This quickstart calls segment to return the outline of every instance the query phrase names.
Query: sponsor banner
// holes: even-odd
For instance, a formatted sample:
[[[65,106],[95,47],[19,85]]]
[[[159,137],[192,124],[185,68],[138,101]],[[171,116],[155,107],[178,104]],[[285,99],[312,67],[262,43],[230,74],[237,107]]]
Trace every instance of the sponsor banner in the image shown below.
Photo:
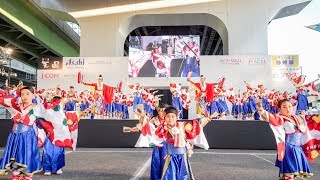
[[[222,64],[232,64],[237,65],[241,64],[242,60],[241,58],[235,58],[221,57],[223,58],[219,58],[219,63]]]
[[[279,80],[288,79],[288,77],[296,77],[301,75],[301,69],[299,68],[273,68],[272,73],[272,79],[275,80]]]
[[[271,66],[272,64],[272,76],[273,88],[275,89],[284,91],[285,90],[290,92],[294,92],[295,89],[293,85],[289,80],[288,77],[296,77],[301,75],[301,70],[299,66],[299,56],[297,55],[272,55],[271,57],[272,61]]]
[[[47,70],[62,69],[63,64],[62,61],[63,61],[61,57],[41,57],[38,62],[39,62],[38,65],[38,69],[43,70]]]
[[[89,89],[88,86],[82,85],[81,81],[88,83],[96,83],[99,75],[102,75],[103,79],[103,83],[113,86],[115,86],[122,80],[126,77],[128,72],[127,69],[128,58],[124,57],[65,57],[62,61],[62,67],[60,70],[44,69],[39,69],[37,77],[37,84],[39,89],[44,88],[53,88],[59,85],[63,89],[68,90],[69,86],[73,86],[80,91]]]
[[[247,59],[246,58],[246,62],[249,64],[247,65],[267,65],[267,61],[269,61],[269,57],[267,56],[265,57],[251,57]]]
[[[283,58],[279,56],[259,55],[244,55],[240,56],[234,55],[229,56],[201,56],[202,62],[200,65],[201,72],[206,78],[206,82],[217,82],[218,79],[223,76],[226,78],[226,87],[237,87],[241,89],[245,89],[245,85],[243,81],[246,81],[254,86],[260,84],[264,84],[268,89],[279,88],[279,90],[293,86],[288,82],[277,83],[278,79],[287,80],[286,76],[291,75],[289,76],[299,75],[300,69],[294,66],[298,66],[297,56],[286,56]],[[62,69],[38,69],[38,88],[52,88],[52,86],[60,85],[62,89],[68,89],[71,85],[78,89],[87,89],[87,87],[80,83],[78,83],[79,75],[81,76],[82,81],[89,83],[95,83],[100,73],[103,77],[103,83],[111,85],[115,85],[128,76],[128,69],[127,65],[128,61],[128,57],[65,57],[62,61]],[[150,78],[131,78],[129,83],[135,83],[139,82],[142,86],[149,87],[165,87],[169,85],[165,78]],[[294,60],[293,64],[291,63],[286,67],[281,66],[277,67],[273,67],[272,61],[287,59],[288,61],[290,58]],[[179,77],[174,77],[172,81],[179,82],[188,87],[189,84],[185,78]],[[195,82],[200,80],[196,77],[191,77]],[[55,64],[49,58],[49,65]]]
[[[283,56],[276,55],[272,55],[272,77],[273,81],[279,81],[288,80],[288,77],[296,77],[301,75],[301,70],[299,66],[299,59],[298,55],[281,55]]]
[[[200,65],[201,73],[206,77],[206,81],[211,82],[215,82],[222,76],[226,78],[226,82],[225,83],[227,88],[234,87],[240,88],[245,90],[245,86],[244,81],[246,81],[256,87],[259,84],[264,84],[267,86],[271,86],[272,82],[271,81],[272,70],[271,65],[271,57],[267,55],[240,56],[234,55],[228,56],[202,56],[202,62]]]
[[[43,79],[57,79],[59,78],[61,74],[57,72],[52,72],[42,71],[41,73],[40,71],[38,78]]]
[[[63,68],[64,70],[77,69],[85,69],[86,65],[85,62],[89,63],[86,61],[90,60],[88,58],[84,58],[78,57],[80,58],[75,58],[69,57],[71,58],[64,58],[63,63],[64,64]],[[88,70],[90,70],[89,68]]]
[[[68,90],[70,86],[74,86],[77,91],[89,90],[89,87],[79,83],[79,76],[82,81],[88,83],[96,83],[99,75],[101,74],[103,78],[103,83],[108,85],[115,86],[126,78],[131,84],[138,83],[145,87],[160,88],[169,88],[169,86],[167,78],[148,77],[132,78],[128,78],[128,57],[65,57],[62,61],[62,65],[61,69],[39,69],[37,74],[38,88],[53,88],[60,84],[61,89]],[[258,84],[264,84],[269,90],[273,89],[282,90],[294,91],[294,87],[288,80],[279,82],[276,81],[277,77],[284,80],[287,72],[293,73],[297,73],[301,70],[296,67],[273,67],[272,62],[272,56],[266,55],[244,55],[240,56],[234,55],[228,56],[201,56],[200,73],[206,77],[206,82],[217,82],[220,77],[226,77],[225,86],[227,88],[235,87],[235,88],[241,89],[241,93],[246,90],[244,81],[246,81],[254,87],[257,87]],[[189,83],[185,77],[171,77],[170,81],[178,83],[182,83],[183,86],[189,86]],[[189,117],[195,117],[195,104],[191,104],[190,107]],[[199,77],[192,77],[191,79],[196,82],[199,82]],[[128,90],[126,85],[123,86],[125,92],[132,92]],[[297,66],[294,62],[293,66]]]
[[[272,62],[272,66],[273,68],[278,67],[293,67],[298,68],[299,66],[299,56],[297,55],[273,55],[271,56]]]
[[[219,56],[218,58],[219,64],[230,65],[266,65],[270,58],[269,56],[233,56]]]

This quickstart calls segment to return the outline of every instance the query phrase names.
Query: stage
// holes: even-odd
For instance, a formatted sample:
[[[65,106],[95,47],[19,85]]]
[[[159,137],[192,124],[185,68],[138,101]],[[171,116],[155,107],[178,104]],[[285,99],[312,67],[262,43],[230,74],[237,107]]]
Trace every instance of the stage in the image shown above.
[[[204,129],[204,132],[208,141],[210,148],[219,149],[236,149],[269,150],[275,149],[276,145],[273,133],[269,127],[268,123],[261,121],[251,121],[229,120],[214,120],[207,125]],[[138,120],[112,120],[80,119],[78,141],[77,146],[85,148],[130,148],[134,146],[140,134],[138,133],[123,133],[122,130],[123,126],[134,127],[138,122]],[[0,147],[4,147],[6,143],[8,135],[12,127],[12,120],[0,119]]]

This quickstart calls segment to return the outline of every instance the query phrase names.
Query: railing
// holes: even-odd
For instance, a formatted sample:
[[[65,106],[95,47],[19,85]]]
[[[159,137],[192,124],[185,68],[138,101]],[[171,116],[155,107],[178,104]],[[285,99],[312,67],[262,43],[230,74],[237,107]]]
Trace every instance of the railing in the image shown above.
[[[36,2],[32,1],[30,1],[33,5],[49,19],[65,33],[71,39],[78,45],[80,45],[80,38],[79,34],[76,33],[67,23],[68,22],[62,21],[60,20],[52,16],[51,16],[40,7]]]

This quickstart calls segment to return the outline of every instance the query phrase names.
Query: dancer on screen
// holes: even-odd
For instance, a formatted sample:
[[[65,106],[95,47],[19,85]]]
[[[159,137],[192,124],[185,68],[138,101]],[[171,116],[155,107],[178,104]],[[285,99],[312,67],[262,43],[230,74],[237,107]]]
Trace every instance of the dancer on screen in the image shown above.
[[[170,77],[170,69],[171,57],[170,59],[167,55],[163,55],[162,52],[162,50],[160,45],[158,42],[154,42],[153,46],[152,44],[151,59],[155,69],[155,77]]]
[[[183,49],[183,58],[185,62],[181,75],[181,77],[187,77],[189,72],[192,72],[192,77],[199,77],[200,75],[200,69],[199,64],[200,58],[199,60],[200,55],[200,51],[196,44],[194,40],[195,40],[193,36],[192,36],[188,39],[187,43],[182,40],[184,39],[180,39],[179,42],[182,43]]]

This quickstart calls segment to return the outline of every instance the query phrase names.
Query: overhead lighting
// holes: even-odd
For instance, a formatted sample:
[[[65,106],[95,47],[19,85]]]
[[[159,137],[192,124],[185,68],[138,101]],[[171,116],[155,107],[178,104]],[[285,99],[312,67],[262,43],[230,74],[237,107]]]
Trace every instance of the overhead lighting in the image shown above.
[[[146,2],[142,3],[138,3],[126,5],[108,7],[104,8],[93,9],[80,11],[70,12],[69,14],[73,16],[75,18],[80,18],[96,16],[103,15],[113,14],[129,12],[147,10],[154,9],[171,7],[196,4],[202,3],[206,3],[216,1],[222,1],[220,0],[157,0],[159,1]]]
[[[11,55],[13,51],[11,48],[6,48],[5,51],[6,54]]]
[[[11,55],[13,51],[11,48],[5,48],[0,46],[0,53],[6,54],[7,55]]]
[[[1,14],[8,18],[15,23],[31,34],[34,35],[35,35],[32,28],[30,27],[22,21],[17,18],[14,13],[9,12],[4,9],[1,6],[0,8],[0,14]]]

